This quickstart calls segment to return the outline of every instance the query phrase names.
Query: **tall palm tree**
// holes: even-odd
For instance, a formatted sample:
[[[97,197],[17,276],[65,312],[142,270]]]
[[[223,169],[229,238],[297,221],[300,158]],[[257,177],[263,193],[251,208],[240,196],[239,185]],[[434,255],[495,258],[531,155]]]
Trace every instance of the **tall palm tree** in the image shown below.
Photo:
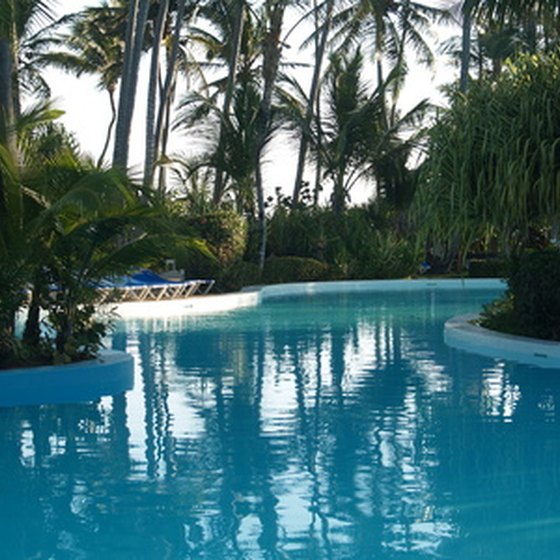
[[[128,8],[126,33],[125,38],[124,57],[120,88],[115,141],[113,156],[113,165],[122,168],[126,168],[128,163],[129,143],[138,79],[140,59],[143,47],[150,0],[130,0]]]
[[[200,5],[198,14],[203,24],[191,26],[190,31],[192,40],[206,52],[206,60],[201,63],[201,67],[209,70],[216,77],[207,86],[209,90],[214,90],[212,94],[220,108],[219,112],[224,117],[218,121],[217,126],[220,132],[215,155],[215,171],[212,197],[215,204],[220,204],[227,190],[227,172],[224,168],[226,155],[225,150],[226,120],[232,113],[236,89],[241,81],[253,82],[258,72],[259,59],[262,53],[262,46],[265,23],[265,18],[258,19],[258,13],[247,0],[211,0]]]
[[[110,6],[105,2],[99,7],[87,8],[82,12],[63,19],[63,23],[70,23],[70,31],[58,37],[58,44],[63,46],[63,50],[46,53],[43,57],[43,62],[73,73],[78,77],[84,74],[98,75],[98,87],[107,92],[111,110],[111,118],[108,125],[105,140],[97,164],[101,166],[106,156],[117,116],[115,94],[122,70],[124,43],[124,36],[126,24],[126,10],[120,5]]]
[[[146,117],[146,146],[144,170],[144,184],[152,185],[156,163],[160,160],[168,160],[167,148],[172,122],[172,111],[175,99],[178,78],[181,73],[189,86],[194,82],[193,77],[205,84],[205,78],[201,64],[196,57],[197,38],[191,27],[192,22],[205,5],[193,0],[180,0],[172,3],[168,0],[161,0],[158,4],[157,14],[153,26],[152,52],[148,88],[148,101]],[[166,166],[160,166],[158,191],[163,192],[165,188]],[[165,46],[165,61],[163,64],[161,53],[161,46]]]
[[[404,59],[405,46],[411,48],[421,63],[432,64],[433,54],[427,38],[431,23],[448,17],[448,11],[424,3],[408,0],[397,0],[393,3],[382,0],[359,0],[340,10],[334,17],[334,26],[336,30],[333,40],[342,50],[347,49],[359,40],[363,48],[371,48],[376,70],[378,86],[384,83],[384,63],[389,62],[392,67],[401,66],[400,79],[403,77],[402,66]],[[386,129],[390,124],[389,114],[385,108],[385,117]],[[398,80],[393,86],[398,86]]]
[[[187,6],[186,0],[178,0],[176,12],[174,30],[171,39],[171,47],[168,55],[166,72],[164,81],[161,90],[161,96],[154,134],[154,138],[156,149],[155,155],[158,156],[158,148],[164,155],[167,138],[166,135],[169,129],[169,116],[177,75],[177,65],[180,49],[180,41],[181,31],[183,27]],[[160,186],[160,190],[164,190],[163,177]],[[191,4],[191,8],[194,8],[194,4]]]
[[[321,157],[333,186],[332,204],[335,215],[340,216],[345,208],[352,187],[359,181],[366,179],[375,181],[378,197],[386,198],[394,207],[403,206],[410,198],[411,176],[406,167],[411,150],[417,145],[418,138],[410,133],[424,116],[428,104],[424,100],[404,115],[395,114],[391,125],[387,130],[384,109],[384,90],[391,86],[391,81],[398,79],[396,71],[392,72],[383,83],[370,94],[363,80],[363,57],[359,49],[350,56],[340,54],[332,56],[330,67],[327,73],[328,84],[325,105],[325,113],[320,130],[314,133],[322,138],[321,143],[315,142],[313,146],[314,151],[321,150]]]
[[[300,192],[303,184],[303,178],[310,136],[310,130],[319,100],[320,77],[325,56],[327,44],[331,29],[335,2],[332,0],[326,0],[320,7],[324,9],[324,14],[320,22],[319,7],[315,4],[313,12],[315,20],[315,46],[313,70],[309,93],[306,106],[304,119],[302,123],[302,130],[298,153],[298,156],[292,201],[294,207],[298,205]]]
[[[160,66],[160,50],[170,6],[170,0],[161,0],[158,4],[158,11],[154,27],[147,100],[146,115],[146,133],[145,150],[144,173],[144,184],[147,185],[151,183],[156,156],[155,124],[158,81]]]
[[[14,122],[21,110],[19,67],[19,52],[22,40],[25,36],[33,33],[37,26],[44,26],[46,22],[52,21],[51,4],[48,0],[6,0],[0,4],[0,114],[3,118],[6,132],[13,129]],[[15,149],[15,135],[11,132],[8,139],[11,149]]]

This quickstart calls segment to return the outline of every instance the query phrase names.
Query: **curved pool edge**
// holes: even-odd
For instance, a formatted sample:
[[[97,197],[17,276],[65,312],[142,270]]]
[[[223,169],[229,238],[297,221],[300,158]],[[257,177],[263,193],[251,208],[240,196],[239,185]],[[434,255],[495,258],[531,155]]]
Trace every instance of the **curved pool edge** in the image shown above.
[[[560,369],[560,343],[501,333],[471,323],[480,316],[476,314],[470,314],[451,318],[444,324],[444,339],[446,344],[453,348],[497,359],[511,360],[522,363],[549,369]]]
[[[505,289],[505,282],[500,279],[462,279],[415,279],[343,281],[291,283],[249,287],[240,292],[225,294],[212,294],[177,300],[135,302],[125,302],[115,305],[115,311],[122,319],[162,317],[166,318],[232,311],[241,308],[258,306],[264,301],[282,298],[334,293],[352,293],[382,291],[409,291],[459,289],[477,290],[490,289]]]
[[[0,370],[0,407],[26,406],[31,405],[76,403],[95,400],[104,396],[120,394],[132,389],[134,384],[134,357],[128,353],[112,350],[102,350],[98,358],[70,364]]]
[[[458,289],[478,290],[506,288],[505,281],[500,279],[426,279],[421,279],[365,280],[318,282],[267,285],[261,288],[262,300],[294,296],[336,293],[351,293],[385,291],[412,291]]]

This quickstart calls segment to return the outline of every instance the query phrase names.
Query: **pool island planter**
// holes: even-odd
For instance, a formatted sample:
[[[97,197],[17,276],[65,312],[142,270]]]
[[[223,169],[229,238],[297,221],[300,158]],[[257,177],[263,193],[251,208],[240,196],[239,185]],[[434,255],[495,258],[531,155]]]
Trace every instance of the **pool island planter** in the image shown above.
[[[110,350],[103,350],[98,358],[70,364],[0,370],[0,407],[26,406],[30,405],[74,403],[92,401],[104,396],[120,394],[132,389],[134,384],[134,358],[125,352]]]
[[[474,323],[479,317],[476,313],[451,318],[444,325],[444,339],[447,345],[457,349],[497,359],[510,360],[543,368],[560,369],[560,343],[553,341],[541,340],[520,336],[502,333],[479,326]]]

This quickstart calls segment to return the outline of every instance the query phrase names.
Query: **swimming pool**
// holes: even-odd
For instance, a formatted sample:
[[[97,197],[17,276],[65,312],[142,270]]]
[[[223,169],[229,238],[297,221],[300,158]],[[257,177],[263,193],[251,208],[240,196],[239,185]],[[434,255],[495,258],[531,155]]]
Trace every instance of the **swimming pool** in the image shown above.
[[[234,559],[287,558],[424,559],[447,558],[455,560],[557,558],[560,542],[560,434],[556,408],[560,392],[560,372],[481,357],[447,348],[443,340],[443,324],[448,317],[476,311],[499,290],[424,290],[419,291],[333,294],[265,301],[261,306],[214,315],[123,321],[112,337],[112,347],[133,353],[136,364],[135,390],[93,403],[0,409],[0,558],[166,559],[185,558]]]

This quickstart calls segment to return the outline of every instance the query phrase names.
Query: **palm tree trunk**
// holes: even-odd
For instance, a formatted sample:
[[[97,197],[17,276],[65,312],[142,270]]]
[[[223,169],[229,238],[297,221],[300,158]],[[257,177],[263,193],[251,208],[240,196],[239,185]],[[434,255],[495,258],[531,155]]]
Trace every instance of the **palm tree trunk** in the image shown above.
[[[397,78],[397,82],[394,89],[394,93],[392,97],[389,121],[389,124],[391,128],[395,125],[397,114],[397,106],[401,91],[401,87],[404,79],[399,76]],[[401,68],[404,62],[405,46],[407,39],[407,27],[403,25],[402,34],[400,38],[399,52],[395,67],[396,68]]]
[[[40,297],[38,283],[36,283],[31,292],[31,299],[28,310],[22,339],[30,348],[37,348],[40,340],[40,313],[41,309],[40,302]],[[35,280],[40,282],[42,280],[36,278]]]
[[[321,69],[324,57],[328,37],[331,27],[334,4],[334,0],[328,0],[324,22],[320,39],[316,47],[314,68],[308,101],[304,121],[298,156],[298,160],[293,195],[292,204],[294,208],[298,205],[307,154],[311,123],[313,118],[316,101],[318,97]]]
[[[11,43],[9,39],[0,37],[0,118],[3,118],[6,134],[6,138],[1,140],[5,140],[9,148],[15,152],[15,139],[12,126],[14,121],[14,116],[12,80],[13,61],[12,54]],[[0,189],[0,201],[2,192]]]
[[[346,168],[343,162],[341,163],[336,171],[334,176],[333,197],[332,202],[333,208],[333,212],[336,218],[340,218],[342,216],[345,206],[345,202],[346,196],[344,184],[344,178],[346,174]]]
[[[130,4],[126,35],[125,54],[119,99],[119,103],[114,153],[113,158],[113,166],[124,168],[128,166],[129,142],[137,85],[140,61],[149,5],[149,0],[133,0]]]
[[[147,186],[151,185],[153,178],[155,161],[156,145],[154,131],[155,127],[156,103],[159,68],[160,47],[163,39],[164,23],[166,19],[169,8],[169,0],[160,0],[155,29],[152,50],[148,91],[146,121],[146,140],[145,153],[144,176],[144,185]]]
[[[380,50],[376,56],[377,79],[380,90],[381,103],[382,121],[384,127],[384,131],[389,131],[389,119],[387,113],[386,92],[384,82],[384,77],[382,59],[381,52]]]
[[[107,153],[113,130],[116,120],[117,116],[115,100],[114,95],[114,91],[112,88],[108,88],[108,93],[110,101],[111,115],[111,119],[108,126],[105,140],[103,148],[97,162],[97,167],[100,168],[103,164],[103,162]]]
[[[170,96],[165,111],[164,123],[162,128],[161,149],[161,155],[164,156],[167,152],[169,136],[169,131],[171,120],[172,99]],[[166,191],[167,179],[167,166],[161,165],[159,170],[158,191],[162,197]]]
[[[263,92],[257,125],[256,153],[254,162],[255,174],[255,185],[257,198],[260,239],[259,243],[258,262],[260,269],[264,268],[266,252],[266,219],[264,203],[264,189],[261,158],[270,128],[271,122],[272,97],[277,77],[281,53],[281,46],[280,39],[286,3],[282,1],[269,0],[267,7],[270,11],[269,28],[263,46],[263,66],[262,70],[264,82]]]
[[[319,198],[322,185],[322,179],[323,137],[321,122],[322,115],[321,114],[321,99],[318,94],[316,101],[315,118],[317,133],[317,140],[316,153],[317,153],[315,165],[315,179],[313,201],[314,206],[317,207],[319,203]]]
[[[171,52],[168,59],[167,69],[164,84],[161,92],[161,96],[156,125],[155,136],[155,141],[154,162],[163,151],[163,139],[167,134],[163,127],[168,128],[169,121],[166,117],[166,113],[170,105],[176,76],[176,63],[179,52],[180,33],[186,9],[186,0],[179,0],[176,17],[175,27],[172,42]]]
[[[471,0],[464,0],[463,8],[462,31],[462,40],[461,63],[459,88],[462,93],[466,93],[468,84],[469,67],[471,44],[472,7],[470,1]]]
[[[245,0],[235,0],[235,15],[232,40],[233,47],[230,55],[229,66],[229,71],[222,113],[224,119],[228,119],[230,115],[231,105],[237,79],[237,74],[241,50],[243,33],[245,21]],[[223,161],[224,139],[224,123],[221,121],[220,128],[218,151],[218,162],[216,170],[213,198],[215,204],[219,203],[223,195],[224,185]]]

